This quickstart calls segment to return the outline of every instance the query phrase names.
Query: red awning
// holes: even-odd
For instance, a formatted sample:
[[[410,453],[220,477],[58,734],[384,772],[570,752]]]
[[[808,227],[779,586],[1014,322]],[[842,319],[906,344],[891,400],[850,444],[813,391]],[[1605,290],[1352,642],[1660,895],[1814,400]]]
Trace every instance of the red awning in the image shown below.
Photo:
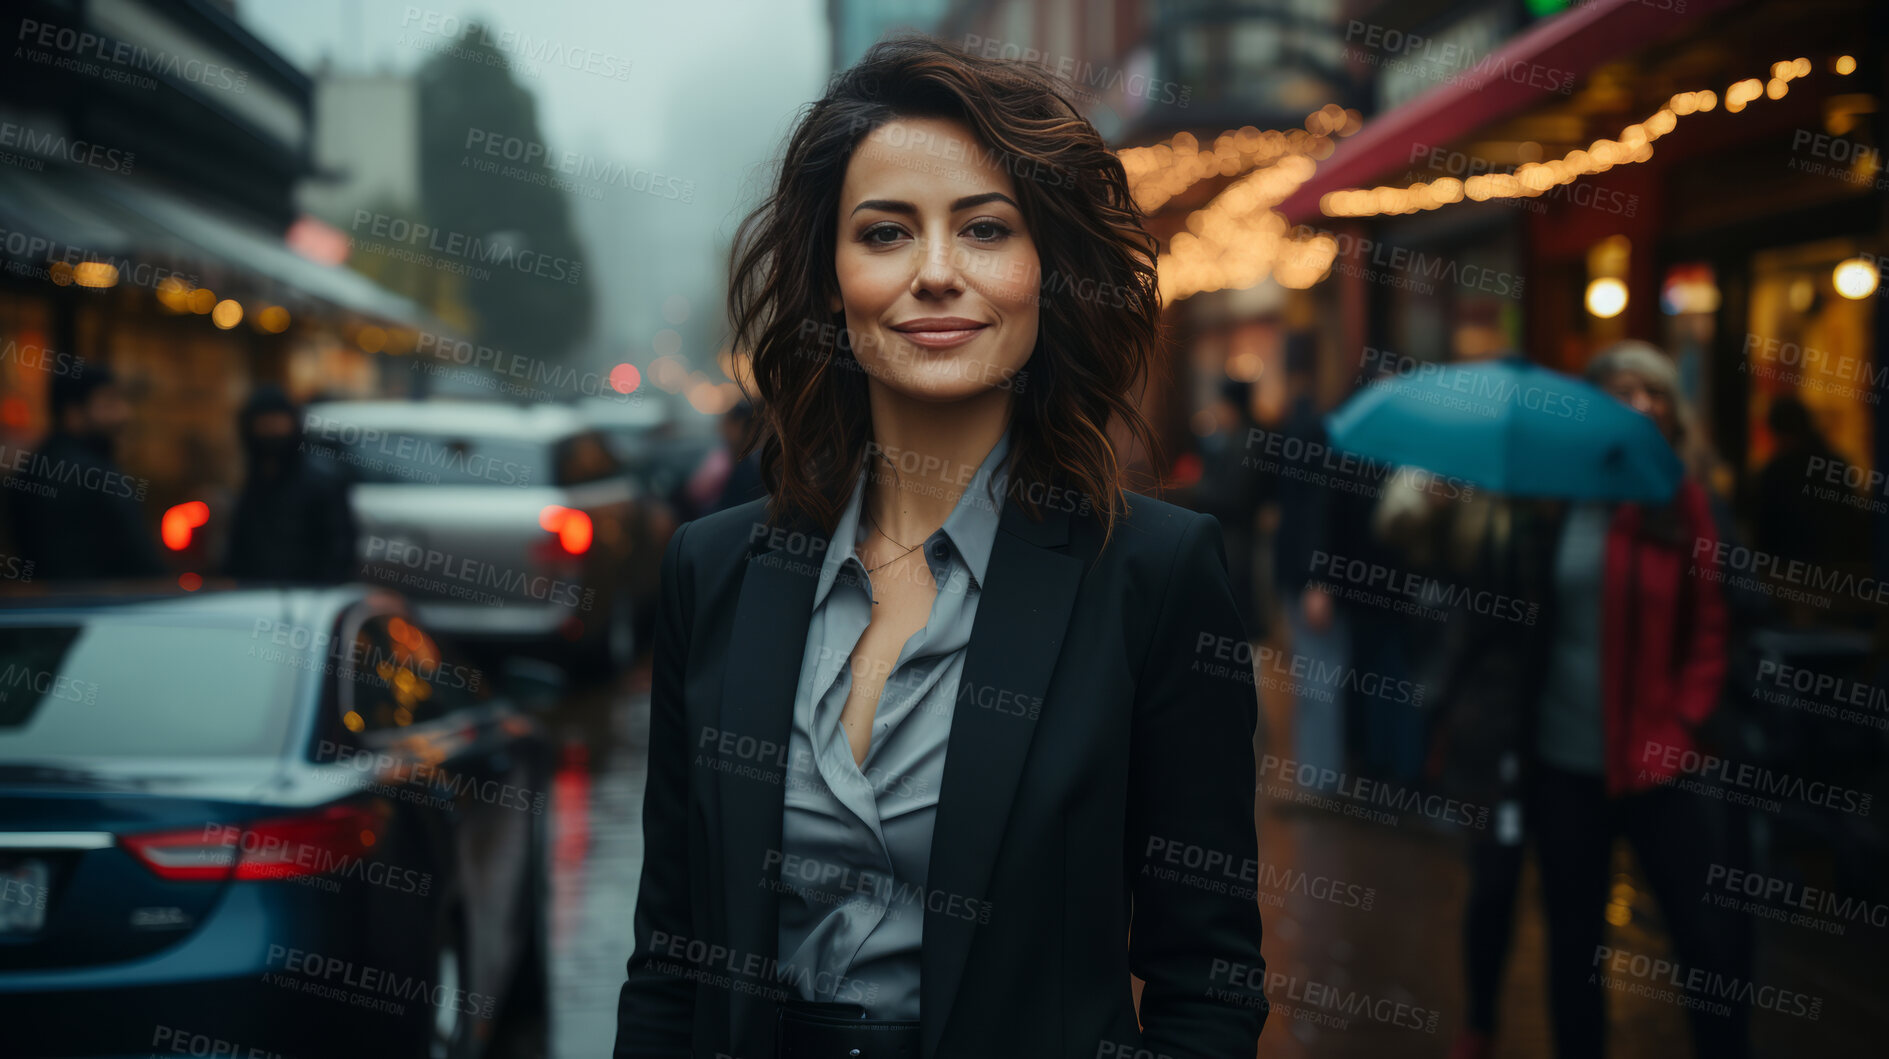
[[[1602,64],[1696,25],[1700,19],[1744,0],[1690,0],[1680,13],[1644,0],[1592,0],[1524,31],[1475,66],[1490,71],[1437,87],[1387,113],[1366,121],[1360,133],[1341,142],[1312,178],[1279,207],[1290,223],[1301,224],[1321,216],[1317,203],[1325,193],[1347,187],[1370,186],[1379,175],[1408,162],[1411,144],[1449,144],[1483,126],[1558,94],[1552,82],[1569,74],[1580,79]],[[1499,70],[1541,70],[1555,77],[1504,77]]]

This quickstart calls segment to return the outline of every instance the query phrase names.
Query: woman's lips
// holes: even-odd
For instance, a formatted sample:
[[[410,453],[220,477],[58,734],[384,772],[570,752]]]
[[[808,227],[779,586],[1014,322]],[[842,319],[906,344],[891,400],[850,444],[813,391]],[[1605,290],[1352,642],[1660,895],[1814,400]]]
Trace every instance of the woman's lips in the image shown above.
[[[958,346],[974,338],[990,325],[968,321],[950,320],[931,321],[920,321],[894,328],[900,334],[919,346],[931,349],[943,349]]]

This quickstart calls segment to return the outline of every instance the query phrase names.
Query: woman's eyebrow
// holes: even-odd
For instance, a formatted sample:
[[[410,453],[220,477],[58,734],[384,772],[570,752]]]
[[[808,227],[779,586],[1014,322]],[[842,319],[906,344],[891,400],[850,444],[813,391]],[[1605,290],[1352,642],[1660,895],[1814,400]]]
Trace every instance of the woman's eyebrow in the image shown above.
[[[950,212],[957,212],[995,201],[1002,201],[1020,210],[1018,204],[1008,196],[1000,192],[989,192],[960,198],[950,204]],[[851,213],[855,214],[863,210],[870,209],[915,216],[917,209],[912,203],[896,200],[873,199],[861,201]]]

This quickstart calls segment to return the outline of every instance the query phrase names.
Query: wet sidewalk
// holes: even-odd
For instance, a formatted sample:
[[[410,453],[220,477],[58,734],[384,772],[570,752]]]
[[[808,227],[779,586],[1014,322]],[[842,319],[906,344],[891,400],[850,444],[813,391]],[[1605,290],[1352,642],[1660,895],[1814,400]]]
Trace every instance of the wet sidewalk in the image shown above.
[[[1461,833],[1417,813],[1374,813],[1343,797],[1305,805],[1295,789],[1262,775],[1257,805],[1269,999],[1275,1004],[1258,1049],[1263,1059],[1443,1059],[1467,1015],[1461,938],[1468,883]],[[1846,923],[1843,935],[1760,918],[1751,983],[1820,1000],[1814,1018],[1761,1009],[1752,1012],[1753,1055],[1782,1057],[1879,1055],[1889,1020],[1882,955],[1889,952],[1889,924]],[[1553,1057],[1539,874],[1528,857],[1500,1002],[1496,1057]],[[1608,1054],[1613,1059],[1682,1059],[1693,1054],[1686,1009],[1661,989],[1607,992]],[[1672,958],[1659,911],[1624,841],[1616,844],[1605,945],[1649,959]],[[1289,759],[1293,734],[1291,695],[1260,682],[1264,724],[1258,751]]]

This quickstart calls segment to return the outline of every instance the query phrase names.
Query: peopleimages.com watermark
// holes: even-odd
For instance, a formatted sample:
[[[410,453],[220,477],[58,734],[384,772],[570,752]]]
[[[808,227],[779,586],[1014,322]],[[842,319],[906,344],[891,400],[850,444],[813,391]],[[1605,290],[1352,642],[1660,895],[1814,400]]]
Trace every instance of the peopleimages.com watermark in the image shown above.
[[[366,252],[484,280],[492,278],[492,268],[573,285],[580,281],[584,272],[583,262],[517,246],[514,240],[475,236],[365,209],[354,211],[349,244]],[[373,239],[362,238],[363,230]]]
[[[488,129],[468,127],[463,149],[469,153],[463,159],[476,171],[569,191],[594,199],[602,199],[601,188],[612,186],[686,204],[694,203],[695,183],[675,176],[664,176],[650,170],[571,151],[554,151],[544,143]]]
[[[284,1054],[259,1047],[247,1046],[219,1037],[165,1025],[159,1025],[154,1028],[154,1034],[150,1045],[154,1058],[159,1055],[191,1056],[197,1059],[288,1059]]]
[[[405,1004],[414,1001],[433,1008],[456,1011],[484,1019],[492,1018],[496,1010],[496,998],[434,981],[418,975],[408,975],[338,957],[272,943],[267,948],[267,969],[262,976],[262,981],[353,1006],[400,1015],[405,1013]]]
[[[416,680],[433,687],[476,692],[486,683],[484,672],[476,668],[391,650],[367,637],[338,637],[326,631],[275,619],[261,618],[254,620],[247,656],[319,673],[324,676],[349,675],[357,686],[392,689],[398,680]],[[381,676],[382,670],[395,674],[393,678]]]
[[[1095,101],[1107,98],[1110,93],[1186,109],[1193,92],[1190,86],[1130,72],[1066,55],[1057,56],[1012,42],[966,34],[961,44],[965,51],[987,58],[1018,62],[1037,67],[1065,85],[1081,101]]]
[[[1603,945],[1597,946],[1590,964],[1595,970],[1588,980],[1613,990],[1725,1016],[1730,1014],[1732,1003],[1818,1021],[1824,1003],[1821,997],[1754,982],[1737,976],[1697,967],[1687,968],[1673,961]]]
[[[1523,382],[1501,374],[1467,370],[1461,365],[1421,359],[1385,349],[1367,346],[1362,349],[1358,382],[1371,381],[1396,389],[1402,399],[1455,408],[1495,419],[1510,407],[1535,415],[1584,422],[1591,408],[1590,398],[1574,389],[1560,386],[1551,379],[1544,382]]]
[[[771,849],[764,852],[761,867],[764,885],[774,883],[773,875],[778,870],[779,882],[766,888],[794,894],[814,903],[830,905],[861,904],[882,908],[887,919],[929,912],[980,924],[990,923],[991,906],[987,901],[938,889],[884,872],[872,871],[821,858]]]
[[[1291,238],[1302,242],[1321,236],[1331,239],[1336,247],[1333,268],[1366,280],[1433,294],[1437,281],[1447,281],[1460,288],[1517,299],[1523,296],[1527,278],[1518,274],[1473,263],[1465,263],[1453,257],[1428,253],[1350,232],[1300,225],[1292,230]]]
[[[1338,691],[1391,703],[1421,708],[1426,694],[1425,685],[1368,671],[1346,664],[1337,664],[1265,645],[1256,648],[1244,639],[1203,630],[1197,635],[1192,671],[1328,702],[1335,700]]]
[[[481,62],[497,61],[526,76],[538,77],[539,65],[557,67],[618,81],[628,81],[632,67],[629,59],[611,52],[508,29],[495,32],[481,22],[427,7],[405,6],[400,21],[400,44],[435,54]],[[491,51],[485,53],[465,45],[475,41]]]
[[[25,583],[32,580],[36,562],[16,555],[0,553],[0,579],[15,580]]]
[[[652,929],[647,952],[651,969],[726,990],[753,994],[779,1002],[809,994],[837,1002],[870,1005],[878,999],[879,983],[869,982],[835,972],[782,961],[775,956],[738,950],[723,944]],[[780,983],[792,983],[798,988],[794,992],[780,988]]]
[[[1755,697],[1768,704],[1784,706],[1841,721],[1889,731],[1889,689],[1805,667],[1801,667],[1766,658],[1757,666]]]
[[[8,121],[0,121],[0,154],[0,161],[34,171],[43,170],[44,159],[54,158],[107,172],[127,175],[132,172],[135,160],[134,152]]]
[[[175,54],[161,48],[155,49],[93,32],[29,18],[21,18],[13,59],[149,91],[159,86],[153,74],[205,88],[244,94],[250,76],[247,71],[196,57]]]
[[[587,613],[593,608],[596,590],[561,578],[426,547],[411,542],[369,534],[364,552],[362,575],[436,596],[495,606],[524,602],[542,603]]]
[[[1311,875],[1292,867],[1265,863],[1251,857],[1235,857],[1227,852],[1179,839],[1150,834],[1146,843],[1140,875],[1160,881],[1173,882],[1206,892],[1246,900],[1255,899],[1274,907],[1282,907],[1287,895],[1296,895],[1344,907],[1372,910],[1376,895],[1375,888],[1323,875]]]
[[[156,290],[168,280],[180,281],[187,289],[196,287],[197,275],[69,244],[31,233],[0,228],[0,248],[9,258],[2,266],[7,273],[58,284],[101,295],[119,285],[136,286]],[[86,265],[108,269],[115,282],[110,286],[90,286],[74,283],[75,271]]]
[[[1705,882],[1709,898],[1719,907],[1766,919],[1836,935],[1845,934],[1851,925],[1889,928],[1889,903],[1838,894],[1830,889],[1812,886],[1762,873],[1715,863],[1708,867]]]
[[[1846,596],[1874,606],[1889,606],[1889,583],[1870,576],[1822,567],[1803,560],[1788,558],[1724,541],[1700,538],[1695,540],[1690,572],[1697,576],[1743,588],[1750,588],[1770,595],[1828,606],[1834,596]],[[1700,560],[1708,555],[1711,560],[1703,565]]]
[[[1310,568],[1316,582],[1340,598],[1432,620],[1447,620],[1456,611],[1533,626],[1537,623],[1541,605],[1496,591],[1459,585],[1377,563],[1315,550]]]
[[[376,858],[339,853],[321,843],[297,842],[276,834],[260,834],[241,825],[211,823],[204,826],[203,842],[235,849],[248,864],[247,878],[267,878],[339,893],[343,878],[405,894],[425,897],[431,893],[432,873],[399,867]]]
[[[454,769],[445,765],[322,739],[313,760],[318,764],[331,763],[341,767],[334,775],[352,790],[427,805],[434,808],[448,808],[462,800],[542,815],[549,800],[549,793]]]
[[[1576,79],[1574,71],[1518,58],[1508,60],[1493,52],[1478,53],[1472,46],[1452,40],[1406,32],[1402,29],[1350,19],[1345,32],[1345,57],[1390,71],[1397,70],[1443,84],[1463,84],[1478,90],[1490,83],[1501,80],[1565,95],[1572,93]]]
[[[569,365],[430,332],[420,332],[416,342],[415,368],[436,376],[452,373],[455,378],[487,380],[487,387],[511,396],[571,394],[627,404],[646,399],[641,388],[626,394],[612,383],[608,373],[581,370]],[[473,370],[454,373],[454,366]]]
[[[961,163],[966,166],[999,170],[1014,178],[1052,187],[1075,187],[1076,177],[1073,171],[1044,160],[1001,149],[966,143],[962,138],[939,135],[924,127],[899,123],[875,125],[877,118],[862,115],[852,120],[852,132],[864,133],[870,129],[874,134],[871,140],[861,145],[863,156],[883,158],[890,151],[906,152],[913,151],[947,164],[938,168],[944,172]]]
[[[512,460],[497,458],[455,442],[361,425],[311,410],[305,413],[303,425],[304,445],[313,440],[332,450],[341,462],[352,464],[374,472],[437,483],[443,470],[462,480],[481,480],[495,484],[525,486],[533,484],[533,466]]]
[[[1814,779],[1747,762],[1743,763],[1688,747],[1648,740],[1642,746],[1640,780],[1733,803],[1749,805],[1770,812],[1780,811],[1784,799],[1865,817],[1869,816],[1874,795],[1819,779]],[[1656,763],[1658,771],[1644,767]]]
[[[82,375],[85,363],[84,357],[48,349],[41,344],[21,342],[8,338],[0,349],[0,364],[14,363],[25,369],[43,371],[53,376],[77,378]]]
[[[1879,513],[1889,511],[1889,504],[1879,497],[1889,497],[1889,475],[1878,467],[1867,471],[1842,459],[1823,456],[1811,456],[1805,462],[1806,493],[1818,499],[1835,501],[1845,505]]]
[[[1258,773],[1260,789],[1274,799],[1312,805],[1345,815],[1398,827],[1401,821],[1397,813],[1410,813],[1434,821],[1485,830],[1490,813],[1489,808],[1434,793],[1426,793],[1394,782],[1350,775],[1346,772],[1269,754],[1263,756]],[[1267,785],[1267,776],[1276,776],[1279,783]]]
[[[1747,333],[1743,345],[1744,358],[1739,369],[1757,378],[1787,383],[1801,390],[1809,390],[1879,405],[1882,390],[1889,387],[1889,364],[1874,368],[1868,359],[1845,353],[1820,349],[1795,342]]]
[[[1337,448],[1319,440],[1253,426],[1243,436],[1241,466],[1322,487],[1369,497],[1379,496],[1400,467]],[[1466,500],[1474,497],[1475,485],[1457,477],[1425,473],[1416,485],[1421,491],[1446,500]]]
[[[15,693],[29,693],[37,699],[52,699],[90,706],[96,704],[100,686],[97,682],[74,678],[60,671],[38,667],[22,662],[10,661],[0,673],[0,703],[6,703]]]
[[[1878,147],[1843,137],[1801,127],[1793,131],[1792,157],[1785,167],[1808,175],[1830,177],[1859,188],[1880,190],[1889,189],[1889,177],[1878,176],[1883,170],[1882,152]]]
[[[1354,1020],[1434,1034],[1440,1023],[1440,1011],[1390,997],[1318,981],[1221,958],[1212,959],[1209,982],[1225,982],[1237,989],[1209,986],[1208,995],[1214,999],[1251,1006],[1266,1004],[1276,1015],[1338,1029],[1348,1029]]]
[[[149,480],[92,464],[46,457],[39,451],[0,444],[0,473],[7,476],[0,480],[8,488],[47,498],[56,498],[65,488],[142,501],[149,490]]]

